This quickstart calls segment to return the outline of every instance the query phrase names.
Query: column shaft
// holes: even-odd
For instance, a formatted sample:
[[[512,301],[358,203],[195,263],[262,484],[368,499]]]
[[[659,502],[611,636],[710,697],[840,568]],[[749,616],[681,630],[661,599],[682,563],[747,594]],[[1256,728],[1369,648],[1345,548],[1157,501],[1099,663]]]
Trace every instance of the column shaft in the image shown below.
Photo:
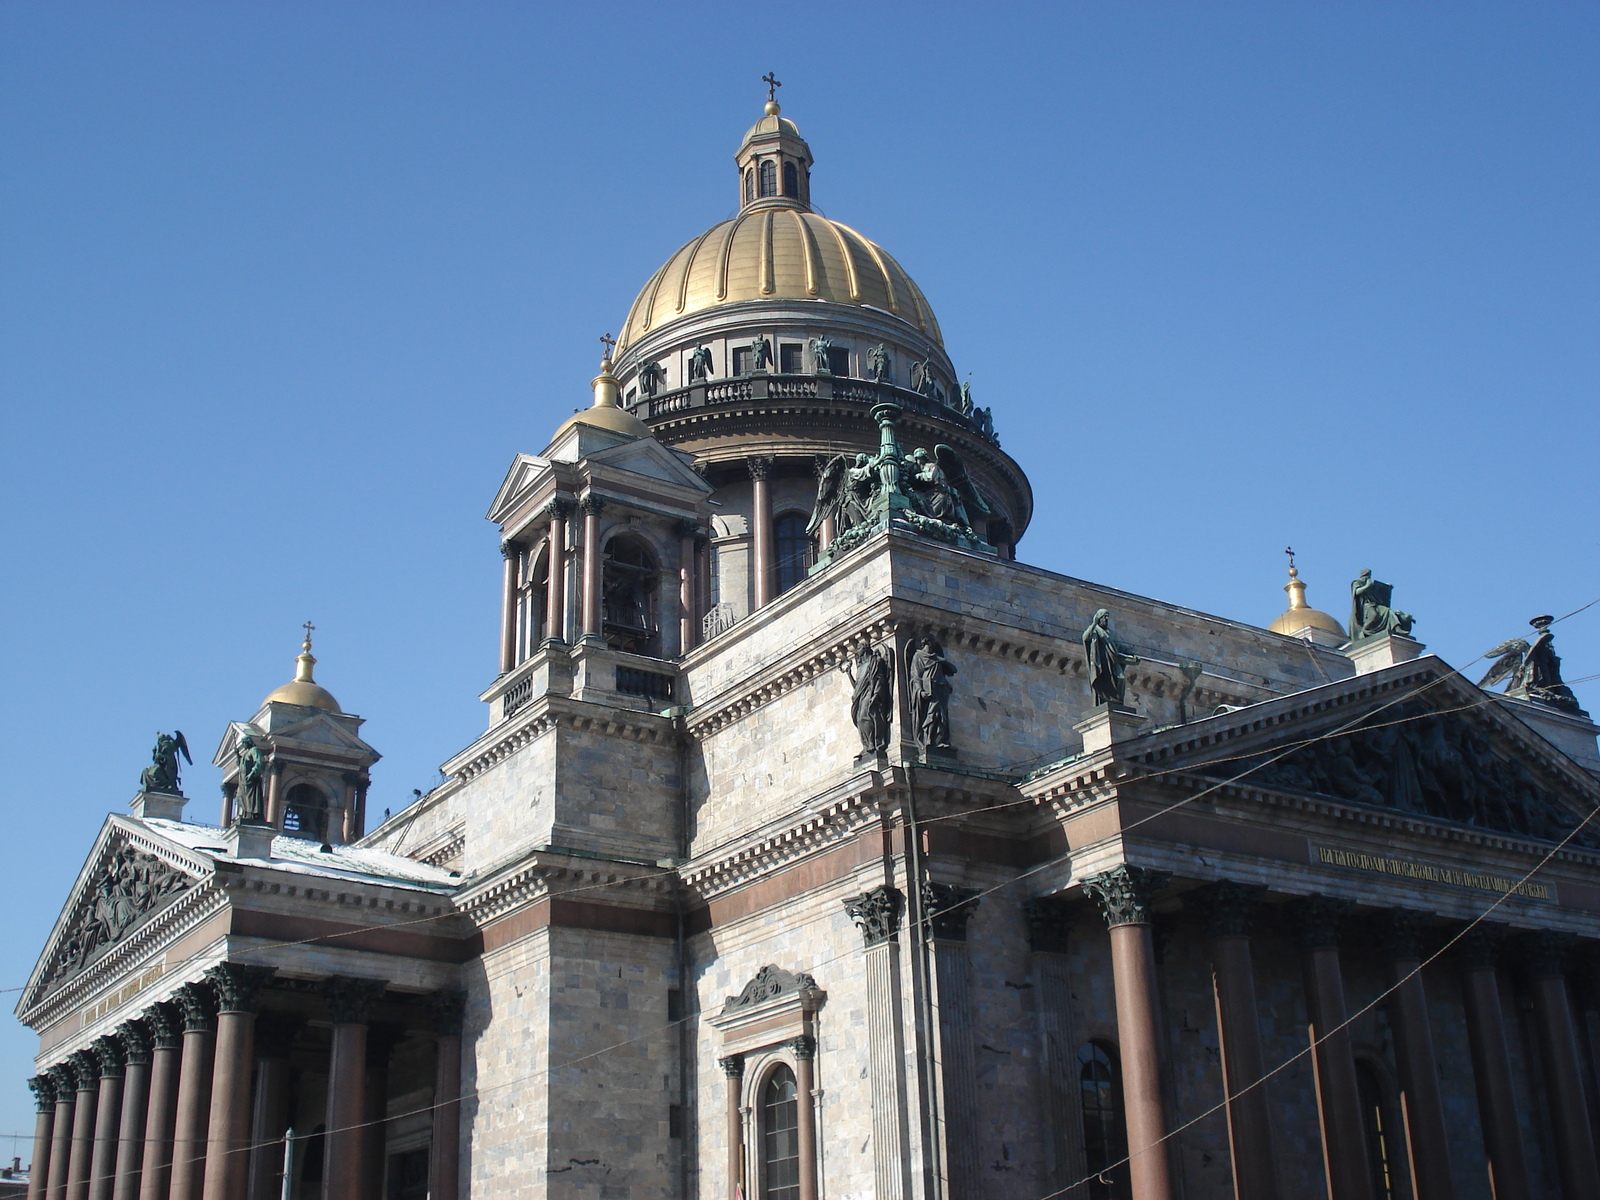
[[[1164,1141],[1168,1126],[1160,1075],[1160,1038],[1157,1016],[1159,1003],[1151,926],[1146,923],[1114,924],[1110,929],[1114,986],[1133,1200],[1174,1200],[1168,1149]]]
[[[1315,1042],[1334,1030],[1315,1050],[1313,1066],[1317,1085],[1325,1164],[1330,1200],[1374,1200],[1355,1063],[1348,1031],[1339,1029],[1348,1017],[1337,946],[1318,946],[1304,951],[1303,964],[1310,1039]]]
[[[818,1200],[818,1171],[815,1104],[814,1042],[808,1037],[802,1040],[807,1044],[796,1047],[797,1120],[797,1145],[799,1161],[799,1200]]]
[[[145,1131],[147,1126],[151,1068],[150,1060],[130,1061],[126,1067],[120,1119],[112,1200],[137,1200],[140,1183]]]
[[[190,1028],[183,1033],[183,1050],[177,1090],[176,1115],[172,1146],[170,1200],[202,1200],[205,1172],[209,1116],[214,1060],[214,1031]]]
[[[836,519],[833,514],[825,516],[818,531],[818,549],[819,553],[827,551],[836,535]]]
[[[36,1113],[35,1130],[31,1153],[29,1183],[27,1200],[46,1200],[48,1189],[48,1178],[52,1149],[55,1109],[55,1103],[47,1081],[40,1079],[40,1086],[45,1089],[41,1094],[42,1099]]]
[[[254,1012],[225,1011],[218,1013],[215,1040],[215,1058],[210,1099],[204,1179],[204,1200],[244,1200],[248,1175],[251,1104],[250,1086],[254,1056]]]
[[[772,512],[769,478],[771,459],[754,458],[749,461],[752,484],[752,546],[753,608],[760,608],[771,601],[774,588],[774,562]]]
[[[696,610],[700,615],[698,637],[703,637],[704,629],[704,616],[710,612],[712,592],[711,587],[711,546],[708,538],[700,537],[696,539],[696,553],[697,593]]]
[[[80,1075],[76,1096],[67,1181],[66,1200],[88,1200],[88,1195],[94,1148],[94,1137],[98,1089],[91,1076]]]
[[[138,1200],[166,1200],[169,1195],[179,1077],[181,1073],[181,1049],[179,1045],[167,1046],[157,1045],[152,1052],[149,1099],[139,1183]]]
[[[517,593],[517,582],[519,557],[518,548],[512,543],[504,543],[501,547],[503,562],[502,618],[499,651],[499,671],[503,674],[512,670],[516,665]]]
[[[325,1176],[329,1200],[355,1200],[360,1195],[364,1138],[361,1130],[366,1058],[367,1024],[350,1022],[334,1024],[330,1059]]]
[[[1592,1200],[1600,1195],[1600,1176],[1580,1070],[1578,1052],[1564,975],[1541,972],[1530,981],[1541,1059],[1563,1196],[1568,1200]]]
[[[98,1096],[94,1142],[90,1168],[89,1200],[111,1200],[116,1180],[116,1165],[125,1077],[118,1073],[106,1073],[101,1079]]]
[[[1424,982],[1420,973],[1412,974],[1420,964],[1419,958],[1405,957],[1390,959],[1390,983],[1396,987],[1390,998],[1389,1005],[1402,1093],[1415,1200],[1453,1200],[1456,1195]]]
[[[1247,935],[1214,936],[1209,941],[1225,1089],[1229,1095],[1228,1118],[1236,1200],[1274,1200],[1279,1195],[1266,1084],[1259,1084],[1238,1095],[1234,1093],[1264,1077],[1266,1070],[1261,1038],[1250,941]]]
[[[680,653],[688,653],[698,643],[699,627],[699,616],[696,603],[695,537],[692,528],[690,532],[684,533],[679,537],[679,594],[680,616]]]
[[[72,1132],[76,1114],[75,1089],[69,1083],[68,1090],[60,1093],[64,1098],[57,1101],[52,1132],[52,1148],[49,1163],[48,1192],[49,1200],[65,1200],[68,1184],[72,1143]]]
[[[597,497],[586,497],[580,506],[583,513],[583,579],[582,594],[583,636],[603,636],[603,567],[600,543],[600,517],[604,503]]]
[[[386,1162],[390,1054],[400,1035],[396,1032],[381,1028],[369,1031],[363,1093],[363,1165],[361,1200],[383,1200],[382,1194]]]
[[[430,1200],[457,1200],[459,1189],[461,1034],[457,1032],[439,1036],[436,1043],[435,1089],[432,1136]]]
[[[1496,1200],[1531,1200],[1528,1171],[1506,1041],[1498,980],[1493,964],[1480,962],[1468,965],[1463,974],[1463,995],[1481,1124],[1483,1131],[1492,1194]]]
[[[564,512],[551,517],[549,530],[548,570],[545,601],[546,605],[545,638],[549,640],[565,641],[565,602],[567,520]]]
[[[252,1116],[248,1195],[251,1200],[278,1200],[283,1156],[282,1140],[289,1123],[290,1091],[290,1064],[288,1058],[275,1055],[258,1057]]]
[[[265,819],[266,823],[281,830],[284,815],[281,782],[281,765],[274,760],[269,764]]]

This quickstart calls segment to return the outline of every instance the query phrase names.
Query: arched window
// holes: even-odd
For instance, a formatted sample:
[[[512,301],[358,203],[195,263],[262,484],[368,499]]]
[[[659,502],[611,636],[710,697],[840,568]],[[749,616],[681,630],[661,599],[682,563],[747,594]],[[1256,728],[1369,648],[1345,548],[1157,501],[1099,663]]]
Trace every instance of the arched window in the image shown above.
[[[1129,1194],[1127,1164],[1120,1161],[1127,1156],[1126,1131],[1122,1109],[1119,1072],[1110,1052],[1097,1042],[1084,1043],[1078,1053],[1080,1099],[1086,1174],[1091,1176],[1087,1194],[1094,1200],[1124,1200]]]
[[[311,784],[300,783],[289,789],[285,802],[283,824],[284,831],[309,839],[321,841],[325,839],[327,824],[327,812],[324,795]]]
[[[780,1064],[768,1075],[761,1092],[759,1136],[760,1174],[759,1195],[762,1200],[799,1200],[798,1095],[795,1076],[789,1066]]]
[[[749,203],[755,199],[755,175],[752,169],[747,168],[744,172],[743,179],[743,186],[745,203]]]
[[[797,199],[799,194],[798,185],[798,177],[796,165],[792,162],[785,162],[783,166],[783,196]]]
[[[653,553],[641,539],[622,534],[612,538],[606,547],[602,578],[604,632],[607,643],[614,648],[650,656],[657,652],[657,595],[659,575]]]
[[[806,535],[807,517],[799,513],[787,513],[778,517],[774,523],[776,592],[781,594],[804,580],[815,558],[813,541]]]
[[[776,196],[777,192],[777,177],[775,164],[771,159],[761,161],[759,165],[759,196],[764,197]]]
[[[547,544],[535,554],[532,550],[523,553],[521,565],[521,594],[519,598],[519,617],[518,661],[524,661],[538,650],[546,637],[544,626],[546,612],[545,607],[549,569],[549,548]]]
[[[1405,1182],[1406,1172],[1402,1157],[1402,1137],[1395,1106],[1376,1068],[1368,1061],[1358,1058],[1356,1064],[1358,1091],[1361,1104],[1374,1192],[1377,1200],[1404,1200],[1410,1194]]]

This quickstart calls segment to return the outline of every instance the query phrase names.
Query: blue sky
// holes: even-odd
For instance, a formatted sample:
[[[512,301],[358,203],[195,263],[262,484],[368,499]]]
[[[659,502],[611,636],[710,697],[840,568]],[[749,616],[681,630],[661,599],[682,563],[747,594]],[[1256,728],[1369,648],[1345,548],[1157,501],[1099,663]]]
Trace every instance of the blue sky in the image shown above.
[[[817,205],[885,245],[917,279],[939,315],[952,357],[1036,486],[1037,515],[1019,554],[1036,565],[1265,624],[1283,609],[1284,545],[1294,543],[1313,604],[1343,616],[1347,581],[1370,565],[1418,619],[1416,634],[1453,664],[1600,595],[1595,526],[1600,8],[1565,4],[578,5],[353,3],[10,3],[0,6],[0,489],[7,669],[3,718],[10,986],[21,985],[104,816],[132,796],[156,729],[183,728],[201,760],[186,782],[199,814],[214,812],[217,776],[207,763],[222,730],[290,676],[301,621],[316,621],[319,674],[385,756],[374,772],[373,811],[399,806],[484,725],[477,696],[494,671],[499,554],[484,511],[513,454],[535,450],[586,395],[602,331],[615,331],[637,289],[670,252],[735,207],[734,147],[760,109],[766,70],[814,150]],[[31,1033],[0,1021],[0,1134],[31,1129]],[[1570,678],[1600,674],[1600,606],[1557,627]],[[1577,691],[1600,711],[1600,684]]]

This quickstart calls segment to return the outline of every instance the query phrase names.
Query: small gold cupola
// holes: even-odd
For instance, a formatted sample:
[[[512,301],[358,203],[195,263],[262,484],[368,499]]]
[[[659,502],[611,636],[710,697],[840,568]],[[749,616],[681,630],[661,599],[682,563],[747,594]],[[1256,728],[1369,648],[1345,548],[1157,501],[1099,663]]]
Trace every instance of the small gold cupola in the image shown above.
[[[1289,595],[1289,609],[1271,623],[1268,628],[1273,632],[1299,637],[1321,644],[1341,644],[1346,640],[1346,632],[1341,624],[1332,616],[1309,606],[1306,600],[1306,583],[1299,578],[1292,547],[1285,550],[1289,558],[1289,580],[1284,589]]]
[[[315,625],[308,621],[304,626],[305,632],[301,653],[297,658],[296,674],[292,681],[276,689],[265,698],[263,705],[274,702],[319,708],[338,713],[342,711],[336,699],[325,689],[316,683],[313,677],[313,668],[317,661],[311,652],[311,635]]]
[[[619,405],[619,383],[613,372],[612,351],[616,340],[606,333],[600,340],[605,348],[597,376],[592,380],[593,396],[592,406],[576,413],[560,426],[552,439],[552,444],[560,439],[573,425],[582,424],[634,438],[651,437],[648,427],[638,418]]]
[[[736,154],[739,172],[741,211],[756,206],[810,210],[810,169],[814,157],[794,122],[783,117],[774,93],[781,83],[770,73],[762,79],[769,87],[763,117],[747,131]]]

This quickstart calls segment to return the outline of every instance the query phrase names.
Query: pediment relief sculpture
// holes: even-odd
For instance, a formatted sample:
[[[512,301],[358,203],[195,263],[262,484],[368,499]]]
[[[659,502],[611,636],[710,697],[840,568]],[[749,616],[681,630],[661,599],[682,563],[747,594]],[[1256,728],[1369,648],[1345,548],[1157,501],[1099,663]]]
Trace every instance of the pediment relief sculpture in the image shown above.
[[[85,888],[59,942],[55,958],[42,981],[47,985],[76,975],[151,914],[194,885],[195,879],[163,860],[123,842],[112,846],[103,866]]]
[[[820,992],[815,979],[808,974],[797,974],[770,964],[763,967],[746,985],[739,995],[727,997],[721,1013],[727,1015],[758,1006],[784,996],[795,995],[805,1004]]]
[[[1413,702],[1381,711],[1350,732],[1317,739],[1271,762],[1272,752],[1241,761],[1238,772],[1255,782],[1552,841],[1565,837],[1578,823],[1578,816],[1477,722],[1434,712]],[[1600,848],[1600,836],[1586,828],[1574,840],[1577,844]]]

